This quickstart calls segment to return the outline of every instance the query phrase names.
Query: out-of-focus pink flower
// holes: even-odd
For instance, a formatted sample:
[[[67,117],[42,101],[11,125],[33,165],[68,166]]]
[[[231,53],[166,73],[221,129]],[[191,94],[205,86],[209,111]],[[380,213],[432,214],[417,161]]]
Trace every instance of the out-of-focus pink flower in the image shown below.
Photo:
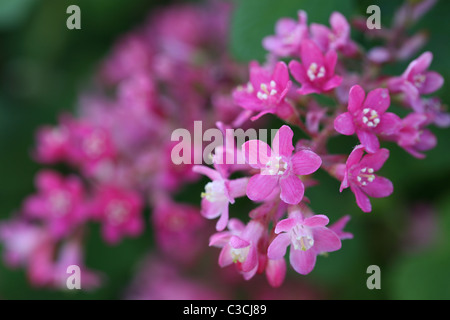
[[[228,223],[229,213],[229,203],[233,204],[236,198],[244,196],[246,193],[246,189],[248,182],[248,178],[242,178],[233,180],[229,180],[218,171],[205,166],[194,166],[193,170],[198,173],[208,176],[212,181],[206,184],[204,193],[202,193],[202,208],[201,212],[203,216],[209,219],[220,217],[216,225],[217,232],[224,230]]]
[[[393,139],[397,142],[399,146],[403,148],[412,155],[417,158],[423,158],[426,156],[420,152],[428,151],[437,145],[437,140],[435,135],[429,130],[424,127],[430,122],[427,115],[419,113],[412,113],[403,118],[397,134],[393,137],[387,137]]]
[[[293,59],[289,64],[289,68],[293,76],[302,86],[297,92],[303,95],[314,93],[321,93],[326,92],[339,86],[342,81],[342,77],[334,74],[337,60],[337,55],[335,51],[329,51],[324,55],[318,46],[312,40],[304,40],[301,45],[300,50],[301,63]]]
[[[193,279],[192,276],[188,277],[181,272],[183,270],[178,270],[175,265],[168,260],[156,255],[148,257],[141,265],[136,276],[126,294],[126,299],[141,300],[214,300],[227,299],[227,292],[221,288],[220,292],[209,285],[203,284],[201,279]]]
[[[255,120],[265,114],[270,113],[276,114],[282,118],[287,118],[292,115],[292,106],[284,100],[292,84],[289,78],[289,74],[287,66],[284,62],[278,62],[272,73],[255,62],[250,63],[250,64],[250,81],[244,86],[237,87],[233,92],[233,97],[236,104],[249,111],[258,112],[258,114],[250,119]]]
[[[69,266],[76,266],[80,268],[80,287],[84,290],[92,290],[98,288],[101,284],[102,280],[100,274],[86,268],[83,261],[83,249],[80,242],[76,240],[71,240],[65,243],[59,248],[56,260],[53,264],[52,281],[52,286],[56,288],[63,289],[67,289],[67,281],[70,276],[68,269]]]
[[[308,38],[307,13],[301,10],[298,13],[298,21],[290,18],[282,18],[276,23],[275,30],[275,35],[268,36],[263,39],[263,45],[265,49],[279,57],[295,56],[298,52],[302,41],[303,40]]]
[[[16,218],[16,219],[9,221],[0,223],[0,239],[4,248],[3,250],[4,260],[9,266],[14,267],[23,266],[27,264],[33,251],[44,241],[48,238],[45,229],[42,228]]]
[[[99,186],[93,201],[92,207],[94,218],[102,222],[102,233],[103,237],[108,243],[113,244],[118,243],[123,236],[130,236],[134,237],[139,235],[143,231],[144,225],[142,214],[142,210],[143,204],[140,195],[135,191],[122,189],[118,187],[110,185]]]
[[[326,52],[330,50],[343,52],[342,53],[347,56],[351,56],[358,52],[357,44],[350,39],[350,25],[344,16],[338,12],[333,12],[330,17],[329,24],[330,22],[331,29],[323,25],[312,23],[310,27],[312,40],[314,40],[322,51]]]
[[[350,187],[351,191],[355,194],[357,205],[365,212],[370,212],[372,208],[368,196],[376,198],[388,197],[393,191],[393,186],[391,181],[386,178],[379,176],[375,174],[383,165],[389,156],[389,150],[385,149],[380,149],[374,153],[363,156],[364,152],[364,146],[359,145],[354,148],[347,160],[343,179],[340,188],[341,193],[345,188]]]
[[[329,219],[323,215],[314,215],[305,219],[300,211],[294,211],[290,213],[289,218],[279,221],[276,226],[275,233],[278,234],[273,240],[269,246],[268,251],[268,258],[276,260],[283,258],[289,245],[291,246],[290,253],[290,263],[296,272],[305,275],[311,272],[314,268],[317,255],[324,252],[331,252],[341,249],[341,242],[337,234],[325,226],[329,223]]]
[[[37,133],[37,138],[35,154],[35,158],[40,162],[44,163],[51,164],[67,160],[68,150],[70,141],[69,136],[67,129],[63,126],[52,127],[46,126],[39,129]]]
[[[272,150],[266,142],[258,140],[250,140],[243,144],[242,148],[246,162],[252,167],[261,171],[250,178],[247,187],[247,196],[254,201],[262,201],[269,197],[277,186],[281,188],[280,198],[285,202],[291,204],[297,204],[302,200],[304,193],[304,186],[298,175],[308,175],[318,170],[322,162],[320,157],[312,151],[304,149],[292,154],[294,148],[292,142],[293,132],[288,126],[284,125],[277,132],[272,143]]]
[[[375,153],[380,147],[377,134],[390,135],[395,133],[400,122],[400,118],[395,114],[386,112],[390,104],[389,90],[380,88],[370,91],[365,97],[365,92],[358,84],[351,88],[349,93],[348,112],[343,113],[336,118],[334,122],[335,130],[344,135],[353,135],[355,131],[361,143],[369,153]]]
[[[24,214],[30,218],[41,220],[48,226],[50,234],[55,237],[59,238],[67,235],[88,218],[88,208],[85,196],[85,191],[81,180],[76,176],[69,176],[65,178],[55,171],[45,170],[38,173],[35,184],[38,190],[37,194],[31,196],[26,199],[23,208]]]
[[[168,199],[158,199],[151,216],[157,244],[164,254],[174,260],[184,263],[189,263],[194,261],[197,257],[202,248],[202,243],[208,239],[204,237],[205,229],[205,220],[201,217],[199,208],[189,205],[176,203]]]
[[[257,273],[259,263],[258,252],[258,244],[264,230],[263,226],[259,221],[251,220],[246,226],[239,220],[234,218],[229,220],[228,227],[229,231],[217,233],[211,236],[210,241],[210,246],[222,248],[219,258],[219,267],[225,267],[234,263],[246,281],[250,279]]]
[[[437,127],[445,128],[450,127],[450,113],[446,111],[446,106],[442,104],[441,100],[437,97],[428,98],[422,99],[422,104],[424,108],[423,111],[428,117],[430,122],[434,123]]]
[[[432,71],[427,71],[432,61],[433,57],[432,52],[426,52],[411,62],[403,74],[399,77],[393,77],[388,82],[388,87],[391,92],[396,93],[404,93],[407,101],[415,111],[420,112],[422,108],[421,101],[421,95],[432,93],[441,88],[444,82],[443,78],[439,73]]]

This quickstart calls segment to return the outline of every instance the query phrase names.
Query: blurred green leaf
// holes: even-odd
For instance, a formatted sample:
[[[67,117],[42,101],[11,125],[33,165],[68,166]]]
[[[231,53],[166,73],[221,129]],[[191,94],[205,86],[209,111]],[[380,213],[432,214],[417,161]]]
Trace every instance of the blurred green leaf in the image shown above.
[[[18,26],[19,24],[23,22],[27,15],[32,9],[37,0],[0,0],[0,29],[4,29],[11,28]]]

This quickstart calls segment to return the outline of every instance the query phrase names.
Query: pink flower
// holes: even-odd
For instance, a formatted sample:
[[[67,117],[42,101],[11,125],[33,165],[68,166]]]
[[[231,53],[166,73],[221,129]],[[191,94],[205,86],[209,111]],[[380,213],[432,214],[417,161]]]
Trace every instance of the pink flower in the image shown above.
[[[205,220],[201,217],[199,209],[193,206],[174,202],[170,199],[165,199],[163,196],[163,199],[158,198],[151,216],[156,241],[159,247],[166,256],[182,263],[191,263],[197,258],[200,251],[203,247],[202,245],[206,239],[205,234]]]
[[[331,29],[323,25],[312,23],[310,28],[311,30],[312,38],[318,45],[323,52],[326,52],[330,50],[337,51],[341,51],[345,55],[350,56],[355,54],[358,49],[356,44],[350,38],[350,25],[344,16],[338,12],[333,12],[330,17],[330,21]]]
[[[302,40],[307,39],[308,35],[307,16],[306,12],[300,10],[298,13],[298,22],[290,18],[282,18],[276,23],[275,30],[276,35],[268,36],[263,39],[263,47],[270,52],[280,57],[292,56],[298,53]]]
[[[297,92],[303,95],[314,93],[321,93],[326,92],[339,86],[342,81],[342,77],[334,74],[337,60],[337,55],[335,51],[329,51],[324,55],[317,45],[312,40],[304,40],[301,45],[300,50],[301,63],[293,59],[289,64],[289,68],[293,76],[302,86]]]
[[[15,267],[27,264],[33,252],[41,243],[45,241],[48,237],[44,229],[19,219],[15,219],[10,221],[0,223],[0,238],[3,248],[3,257],[5,262],[8,266]]]
[[[395,133],[400,122],[400,118],[396,114],[384,112],[388,109],[390,103],[389,90],[380,88],[370,91],[365,97],[365,92],[358,84],[351,88],[349,93],[348,112],[343,113],[336,118],[334,122],[335,130],[344,135],[353,135],[355,131],[361,143],[369,153],[375,153],[380,147],[377,134],[389,135]]]
[[[421,159],[425,157],[421,152],[429,150],[433,148],[437,145],[437,140],[435,135],[429,130],[424,128],[429,122],[427,115],[419,113],[411,113],[402,120],[400,128],[397,135],[393,136],[398,145],[415,157]]]
[[[58,173],[49,170],[45,170],[38,173],[36,180],[36,186],[38,189],[38,193],[27,198],[24,204],[23,211],[28,217],[41,220],[49,227],[49,231],[54,237],[59,238],[67,235],[83,222],[87,217],[88,211],[83,184],[79,178],[73,175],[69,176],[65,178]]]
[[[64,126],[52,127],[45,126],[39,129],[37,133],[37,140],[35,154],[37,161],[50,164],[55,163],[61,161],[67,160],[67,155],[69,147],[69,135],[67,130]]]
[[[117,243],[124,235],[133,236],[138,236],[143,231],[144,225],[142,217],[142,200],[140,196],[137,192],[129,190],[125,190],[115,186],[106,185],[108,186],[100,186],[93,202],[94,217],[102,222],[102,233],[103,237],[108,243],[113,244]]]
[[[272,143],[272,150],[265,142],[258,140],[250,140],[243,144],[242,148],[246,162],[252,167],[256,169],[260,169],[260,173],[251,177],[248,183],[247,190],[247,196],[254,201],[260,201],[264,200],[270,196],[277,186],[281,188],[280,198],[285,202],[291,204],[297,204],[302,200],[304,193],[304,186],[298,175],[308,175],[318,170],[322,162],[320,157],[312,151],[306,149],[299,151],[292,155],[294,148],[292,142],[293,132],[288,126],[284,125],[277,132]]]
[[[340,188],[340,193],[344,189],[350,187],[351,191],[355,194],[357,205],[365,212],[371,212],[371,204],[368,196],[376,198],[388,197],[393,191],[393,186],[391,181],[375,174],[383,165],[389,156],[389,150],[385,149],[379,149],[377,152],[363,156],[364,148],[362,145],[357,145],[349,156],[347,160],[343,179]]]
[[[246,226],[240,220],[232,218],[229,222],[228,227],[229,231],[217,233],[211,236],[210,241],[210,246],[222,248],[219,258],[219,267],[225,267],[235,262],[236,267],[242,274],[247,281],[257,273],[259,263],[258,254],[258,243],[263,233],[264,229],[263,225],[259,222],[255,220],[251,220]]]
[[[288,68],[284,62],[278,62],[272,72],[269,71],[262,67],[256,62],[250,62],[250,82],[245,86],[240,86],[232,92],[236,104],[247,110],[254,112],[258,112],[258,114],[250,119],[255,120],[267,113],[274,113],[283,118],[289,117],[292,112],[292,106],[284,100],[292,84],[289,78]]]
[[[341,249],[341,242],[337,234],[325,226],[329,223],[329,219],[324,215],[316,215],[306,218],[298,211],[293,211],[288,218],[278,222],[275,229],[275,233],[278,234],[271,243],[268,248],[268,258],[276,260],[281,259],[285,255],[287,247],[290,245],[290,263],[296,272],[305,275],[311,272],[314,268],[317,255],[324,252],[331,252]]]
[[[420,112],[422,108],[422,103],[420,97],[420,95],[432,93],[442,87],[444,80],[442,76],[436,72],[428,70],[433,58],[432,52],[425,52],[419,57],[411,62],[403,74],[399,77],[394,77],[389,80],[388,85],[389,90],[394,93],[398,93],[400,92],[404,93],[408,102],[415,111]]]
[[[204,193],[202,193],[202,208],[201,213],[205,218],[214,219],[220,216],[216,226],[217,231],[221,231],[224,230],[228,223],[229,213],[229,203],[234,204],[235,198],[244,196],[246,193],[246,188],[248,181],[247,177],[233,180],[228,180],[220,171],[204,166],[194,166],[192,171],[208,176],[212,181],[206,184]]]

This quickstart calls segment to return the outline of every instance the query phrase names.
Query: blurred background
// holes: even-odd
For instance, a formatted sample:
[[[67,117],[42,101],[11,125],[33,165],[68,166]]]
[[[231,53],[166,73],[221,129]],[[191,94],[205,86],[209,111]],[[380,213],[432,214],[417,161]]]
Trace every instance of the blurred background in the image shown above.
[[[311,290],[319,294],[310,296],[340,299],[450,299],[450,130],[431,127],[438,139],[438,147],[428,152],[425,160],[417,160],[395,145],[386,143],[392,154],[382,170],[382,175],[394,182],[395,190],[391,197],[372,200],[373,210],[371,214],[363,214],[356,205],[351,192],[338,193],[338,183],[325,174],[319,174],[320,187],[308,189],[307,194],[316,213],[325,213],[333,221],[348,213],[352,218],[346,229],[354,234],[354,239],[344,241],[342,249],[326,258],[320,258],[314,271],[306,277],[289,270],[285,286],[299,283],[298,290]],[[0,220],[8,219],[19,208],[24,198],[34,192],[34,175],[42,166],[32,160],[31,153],[35,140],[34,134],[39,126],[56,123],[60,112],[73,112],[79,92],[89,86],[93,74],[102,58],[108,53],[118,37],[142,22],[154,8],[178,2],[159,0],[76,0],[0,0]],[[122,298],[142,258],[154,245],[150,226],[140,238],[125,239],[117,246],[107,246],[101,239],[97,225],[93,225],[91,235],[86,244],[86,266],[104,272],[109,279],[104,286],[94,291],[59,292],[54,290],[30,287],[23,269],[12,270],[0,262],[0,299],[113,299]],[[390,25],[394,11],[403,1],[337,1],[277,0],[275,6],[273,0],[235,0],[229,40],[230,54],[239,61],[247,62],[253,59],[263,60],[265,56],[260,39],[272,33],[276,20],[283,16],[295,17],[298,9],[307,10],[309,22],[328,23],[329,14],[337,9],[348,18],[357,15],[364,15],[368,5],[377,4],[381,9],[381,20],[384,25]],[[421,52],[428,50],[435,54],[430,70],[437,70],[447,80],[438,94],[446,105],[450,100],[450,47],[449,34],[450,2],[441,0],[411,31],[425,30],[430,38]],[[66,8],[73,3],[81,8],[81,30],[67,30],[66,25]],[[368,290],[366,285],[368,265],[378,265],[381,269],[381,290]],[[334,139],[333,150],[353,145],[354,141],[342,137]],[[195,205],[203,184],[182,197]],[[385,73],[398,75],[407,67],[407,62],[388,69]],[[255,286],[258,281],[253,279],[241,286]],[[220,250],[211,247],[211,252],[217,256]],[[355,33],[355,39],[360,40],[360,34]],[[237,298],[246,296],[236,293]]]

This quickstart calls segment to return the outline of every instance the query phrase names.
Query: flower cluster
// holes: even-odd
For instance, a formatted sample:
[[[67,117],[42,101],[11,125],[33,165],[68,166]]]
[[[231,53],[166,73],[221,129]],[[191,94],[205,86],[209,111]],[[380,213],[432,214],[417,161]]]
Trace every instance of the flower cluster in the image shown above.
[[[372,212],[371,198],[389,197],[394,191],[392,181],[378,174],[391,153],[382,143],[389,140],[419,159],[438,142],[428,126],[432,124],[442,127],[450,127],[450,117],[437,97],[432,96],[443,84],[442,75],[429,70],[433,55],[426,51],[410,62],[402,75],[383,74],[383,65],[411,59],[425,42],[422,34],[408,38],[404,30],[427,10],[433,1],[426,0],[419,4],[408,3],[401,7],[390,31],[395,37],[365,29],[355,20],[356,28],[370,36],[385,40],[386,46],[367,50],[351,38],[351,25],[340,12],[330,13],[329,26],[310,22],[306,12],[299,10],[297,19],[283,18],[276,23],[275,34],[264,37],[262,45],[268,52],[267,62],[249,62],[248,72],[226,55],[226,25],[229,6],[214,2],[207,7],[177,6],[159,11],[142,27],[122,37],[97,74],[97,90],[81,95],[77,116],[62,115],[58,125],[38,130],[34,155],[37,161],[47,165],[64,163],[71,174],[66,175],[47,169],[38,173],[36,179],[37,192],[27,198],[18,214],[0,226],[0,239],[3,243],[5,260],[12,266],[26,266],[32,284],[41,285],[61,285],[61,273],[67,263],[83,265],[83,242],[87,223],[99,222],[104,241],[113,246],[126,237],[140,237],[149,221],[152,227],[159,258],[151,258],[151,269],[169,279],[166,284],[152,276],[141,281],[149,283],[142,296],[157,298],[158,291],[179,286],[196,297],[210,296],[209,290],[184,280],[172,263],[193,265],[204,252],[209,235],[209,245],[221,249],[218,260],[219,267],[233,266],[246,281],[264,272],[270,286],[278,287],[284,282],[288,264],[299,274],[306,275],[313,271],[319,257],[341,249],[343,240],[354,238],[345,228],[351,216],[346,215],[330,223],[329,213],[316,213],[307,195],[308,189],[319,184],[315,173],[321,169],[337,180],[336,192],[349,188],[355,197],[357,206],[364,212]],[[195,121],[202,121],[203,128],[218,127],[226,139],[209,154],[212,166],[188,163],[175,164],[170,157],[176,144],[169,137],[175,129],[184,128],[193,133]],[[270,114],[284,122],[270,142],[251,138],[239,146],[228,130],[256,127]],[[185,186],[207,178],[200,204],[179,203],[175,199]],[[352,136],[355,148],[331,154],[328,142],[338,135]],[[249,213],[238,214],[237,203],[242,197],[254,205]],[[99,284],[99,275],[87,270],[86,286]],[[394,104],[408,113],[403,118],[392,108]],[[146,207],[150,208],[150,219],[146,220],[143,213]],[[302,131],[303,139],[294,139],[294,132]],[[203,146],[194,144],[190,147],[203,153]],[[206,220],[216,220],[211,229]]]
[[[202,214],[209,219],[220,217],[217,224],[217,233],[210,237],[210,245],[221,248],[218,264],[222,267],[233,264],[247,281],[258,273],[265,273],[269,283],[276,288],[285,278],[287,250],[289,246],[289,263],[296,272],[305,275],[313,271],[318,255],[339,250],[342,245],[341,240],[352,238],[352,234],[343,230],[350,217],[346,215],[330,227],[327,215],[313,213],[312,204],[305,196],[305,189],[320,183],[311,177],[319,169],[327,172],[340,183],[339,191],[349,188],[355,196],[357,206],[364,212],[372,212],[371,198],[389,197],[394,191],[392,181],[378,174],[389,157],[389,149],[380,146],[384,140],[393,142],[417,158],[424,158],[424,152],[436,146],[436,138],[426,127],[433,123],[441,127],[450,126],[449,115],[436,97],[428,97],[443,85],[442,75],[428,70],[432,60],[432,53],[425,52],[411,62],[401,76],[382,73],[382,65],[406,59],[406,53],[400,56],[391,56],[387,59],[376,58],[383,49],[377,48],[367,51],[350,37],[350,24],[340,12],[331,13],[329,26],[313,23],[308,26],[307,12],[298,11],[298,19],[282,18],[276,23],[275,34],[265,37],[262,44],[269,54],[264,65],[254,61],[249,64],[249,81],[235,88],[232,94],[235,103],[242,108],[238,121],[230,122],[231,128],[271,113],[286,123],[277,132],[270,147],[265,141],[251,139],[236,150],[229,150],[244,158],[247,168],[219,165],[228,168],[225,176],[210,168],[197,166],[193,171],[205,173],[212,181],[206,185],[202,203]],[[348,154],[330,154],[327,145],[328,141],[338,134],[355,137],[356,145]],[[244,196],[256,204],[256,208],[249,213],[250,220],[246,223],[232,216],[230,205],[234,204],[235,198]],[[430,6],[408,4],[399,10],[416,14],[412,17],[404,18],[403,24],[396,20],[394,27],[396,35],[406,36],[402,31],[410,21],[416,19]],[[414,40],[404,40],[404,51],[412,56],[419,48]],[[309,138],[293,143],[294,127],[299,128]],[[392,111],[391,104],[405,108],[408,114],[402,118]],[[239,179],[229,180],[230,174],[239,170]],[[361,68],[355,68],[355,61],[360,61]],[[323,101],[330,101],[326,107]]]
[[[206,226],[197,205],[178,203],[172,199],[186,184],[197,181],[201,176],[192,171],[192,165],[175,165],[171,160],[172,143],[170,134],[177,128],[192,128],[193,120],[202,120],[205,128],[212,127],[217,119],[234,119],[240,110],[226,94],[243,79],[246,70],[227,56],[225,48],[230,5],[214,1],[208,6],[179,5],[160,9],[149,17],[148,21],[137,29],[122,36],[100,67],[95,78],[95,88],[81,94],[76,116],[64,114],[57,125],[38,128],[36,146],[33,152],[34,159],[41,164],[54,167],[38,172],[35,180],[36,192],[25,199],[22,206],[10,221],[1,222],[0,238],[4,246],[5,261],[12,267],[25,267],[30,281],[33,285],[65,288],[66,271],[67,265],[83,266],[84,254],[83,244],[88,236],[89,223],[99,224],[102,237],[106,244],[115,245],[127,237],[141,237],[150,221],[154,229],[154,237],[160,251],[180,263],[190,263],[195,259],[206,240],[202,235]],[[99,286],[101,278],[99,274],[83,270],[83,289]],[[151,220],[144,216],[145,207],[151,207]],[[64,175],[55,168],[64,168]]]

